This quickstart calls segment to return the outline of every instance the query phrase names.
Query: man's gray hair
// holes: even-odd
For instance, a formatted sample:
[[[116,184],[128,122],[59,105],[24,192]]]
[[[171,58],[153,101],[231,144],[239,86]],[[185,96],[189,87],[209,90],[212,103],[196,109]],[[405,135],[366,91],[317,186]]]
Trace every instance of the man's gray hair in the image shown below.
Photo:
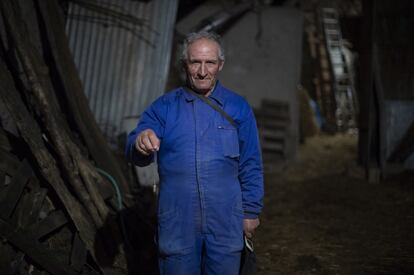
[[[193,32],[188,34],[184,40],[182,46],[181,57],[181,61],[187,61],[188,59],[188,47],[194,42],[200,39],[207,39],[211,40],[215,42],[219,45],[219,51],[218,55],[219,60],[224,61],[225,59],[224,50],[222,46],[221,39],[221,37],[217,34],[213,32],[201,31],[199,32]]]

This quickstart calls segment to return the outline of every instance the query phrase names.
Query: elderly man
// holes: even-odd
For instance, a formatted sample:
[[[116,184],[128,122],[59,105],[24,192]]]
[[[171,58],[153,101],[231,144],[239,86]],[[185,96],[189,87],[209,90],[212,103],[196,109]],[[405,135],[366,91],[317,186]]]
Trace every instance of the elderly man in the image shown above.
[[[244,98],[222,86],[217,79],[217,75],[224,65],[224,53],[217,34],[205,32],[190,34],[184,41],[182,53],[182,63],[187,75],[187,85],[167,93],[156,100],[143,114],[136,128],[129,134],[126,153],[130,161],[139,166],[144,166],[152,162],[156,152],[159,170],[160,184],[158,215],[158,241],[160,270],[162,274],[182,275],[203,274],[236,275],[239,271],[241,252],[243,245],[243,232],[250,238],[259,224],[259,214],[262,208],[263,188],[263,176],[260,149],[256,124],[252,110]]]

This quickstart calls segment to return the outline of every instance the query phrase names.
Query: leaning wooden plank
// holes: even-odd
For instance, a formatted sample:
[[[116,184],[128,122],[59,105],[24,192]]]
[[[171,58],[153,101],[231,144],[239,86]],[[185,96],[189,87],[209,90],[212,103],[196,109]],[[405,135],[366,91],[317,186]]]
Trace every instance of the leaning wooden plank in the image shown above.
[[[77,275],[78,273],[73,270],[70,266],[65,263],[58,260],[55,253],[46,246],[39,243],[35,239],[30,232],[26,231],[16,231],[15,227],[12,226],[0,218],[0,236],[5,240],[22,251],[36,263],[46,270],[52,274],[67,275]]]
[[[83,91],[82,83],[79,77],[78,72],[72,57],[67,36],[66,37],[63,16],[56,0],[42,1],[38,2],[46,30],[48,40],[50,45],[54,63],[58,72],[57,76],[60,77],[64,88],[62,91],[70,108],[71,115],[74,119],[79,130],[93,158],[99,167],[106,171],[114,177],[122,189],[124,195],[130,192],[128,183],[119,165],[119,160],[115,158],[95,120],[95,118],[89,107],[87,99]],[[128,204],[128,199],[124,202]]]
[[[9,141],[6,133],[4,129],[0,127],[0,149],[2,149],[6,151],[10,151],[11,149],[11,145]]]
[[[37,191],[29,193],[24,195],[25,200],[20,203],[22,207],[20,208],[20,212],[17,218],[17,223],[19,227],[24,228],[36,222],[39,218],[39,214],[45,198],[46,198],[47,190],[48,189],[42,188]]]
[[[11,263],[12,263],[14,259],[16,254],[17,254],[15,249],[9,244],[6,242],[1,241],[0,244],[0,256],[1,254],[0,261],[0,274],[15,274],[10,271]]]
[[[14,257],[10,264],[9,274],[30,275],[29,274],[27,270],[25,270],[25,265],[26,267],[27,263],[25,259],[25,255],[23,252],[19,251],[14,255]]]
[[[76,271],[81,272],[85,264],[87,255],[87,251],[85,245],[81,239],[80,239],[78,234],[76,233],[74,237],[71,254],[70,263],[71,265]]]
[[[0,169],[0,194],[4,193],[4,189],[5,190],[7,186],[6,177],[6,173]],[[1,194],[0,196],[1,198]]]
[[[37,123],[32,117],[19,97],[19,93],[15,88],[13,80],[2,59],[0,59],[0,95],[6,106],[10,112],[22,136],[23,140],[27,143],[35,158],[42,174],[46,180],[53,188],[65,207],[79,232],[82,239],[84,241],[92,255],[94,255],[94,243],[96,230],[92,224],[85,218],[85,212],[80,204],[71,194],[61,177],[57,166],[54,159],[44,144],[42,138],[42,133]],[[1,4],[5,1],[0,1]]]
[[[59,210],[53,212],[48,216],[44,219],[35,224],[34,224],[26,229],[31,232],[36,240],[42,238],[47,235],[59,228],[63,226],[67,223],[67,220],[63,212]]]
[[[15,173],[19,166],[21,162],[20,163],[19,159],[10,153],[0,148],[0,160],[1,158],[0,165],[0,170],[7,173],[7,174],[11,175],[15,174]]]
[[[18,201],[29,178],[34,174],[26,159],[21,164],[7,189],[1,194],[0,201],[0,218],[4,219],[8,219],[12,213],[16,206]]]

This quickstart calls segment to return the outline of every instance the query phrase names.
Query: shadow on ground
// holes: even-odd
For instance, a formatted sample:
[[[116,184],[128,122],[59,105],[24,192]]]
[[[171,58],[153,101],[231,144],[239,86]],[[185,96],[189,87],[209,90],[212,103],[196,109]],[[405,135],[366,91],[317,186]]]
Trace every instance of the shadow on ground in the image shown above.
[[[363,171],[356,164],[356,153],[357,137],[344,135],[337,136],[322,136],[311,139],[301,147],[298,159],[291,163],[283,173],[273,172],[266,173],[266,191],[264,212],[261,217],[262,224],[255,237],[256,252],[258,259],[258,275],[293,274],[414,274],[414,200],[414,173],[408,173],[392,176],[377,184],[371,184],[365,181]]]

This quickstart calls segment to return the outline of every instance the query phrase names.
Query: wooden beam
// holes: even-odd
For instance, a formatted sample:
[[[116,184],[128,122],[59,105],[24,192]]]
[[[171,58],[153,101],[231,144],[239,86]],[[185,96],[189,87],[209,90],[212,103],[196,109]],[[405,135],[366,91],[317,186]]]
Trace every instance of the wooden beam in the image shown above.
[[[6,242],[1,241],[3,242],[0,242],[0,256],[1,254],[0,261],[0,274],[13,274],[10,269],[11,269],[11,265],[13,261],[16,254],[16,250],[10,245]]]
[[[33,171],[27,161],[25,159],[21,164],[7,189],[1,194],[0,201],[0,218],[4,219],[8,219],[12,213],[16,206],[18,201],[29,178],[33,175]]]
[[[53,212],[48,216],[46,218],[27,228],[28,231],[31,231],[34,236],[35,239],[37,240],[44,237],[59,228],[63,226],[68,222],[64,214],[61,210],[58,210]]]
[[[15,174],[16,171],[21,163],[17,157],[4,150],[1,147],[0,149],[0,160],[1,158],[0,165],[0,170],[7,173],[7,174],[11,175]]]
[[[0,219],[0,236],[5,240],[22,251],[35,262],[40,265],[44,269],[52,274],[67,275],[79,275],[70,266],[63,262],[59,261],[54,251],[36,241],[34,237],[30,232],[22,230],[18,230],[14,227],[2,219]]]
[[[24,228],[36,222],[39,218],[40,211],[47,194],[47,189],[42,188],[37,191],[28,193],[24,195],[24,199],[19,203],[22,207],[20,209],[19,214],[17,218],[17,223],[19,227]]]
[[[8,273],[9,274],[10,274],[29,275],[28,271],[24,268],[27,264],[26,260],[25,259],[25,255],[23,252],[19,251],[14,255],[13,259],[10,264],[10,269]]]
[[[6,131],[2,128],[0,126],[0,149],[1,149],[5,151],[10,151],[12,147],[9,140],[8,139]]]
[[[98,167],[106,171],[116,179],[120,186],[123,195],[130,193],[129,185],[123,173],[119,164],[119,159],[115,158],[109,146],[96,122],[95,118],[89,107],[77,69],[73,60],[67,37],[65,33],[65,25],[63,19],[64,18],[56,0],[51,0],[46,1],[42,0],[36,2],[38,2],[46,30],[46,35],[50,45],[54,63],[63,86],[62,92],[69,107],[72,116],[93,158],[96,162]],[[131,203],[124,196],[124,202],[128,205]]]
[[[70,262],[71,265],[76,271],[81,272],[86,261],[87,255],[87,251],[85,245],[79,237],[80,236],[76,233],[73,240]]]

